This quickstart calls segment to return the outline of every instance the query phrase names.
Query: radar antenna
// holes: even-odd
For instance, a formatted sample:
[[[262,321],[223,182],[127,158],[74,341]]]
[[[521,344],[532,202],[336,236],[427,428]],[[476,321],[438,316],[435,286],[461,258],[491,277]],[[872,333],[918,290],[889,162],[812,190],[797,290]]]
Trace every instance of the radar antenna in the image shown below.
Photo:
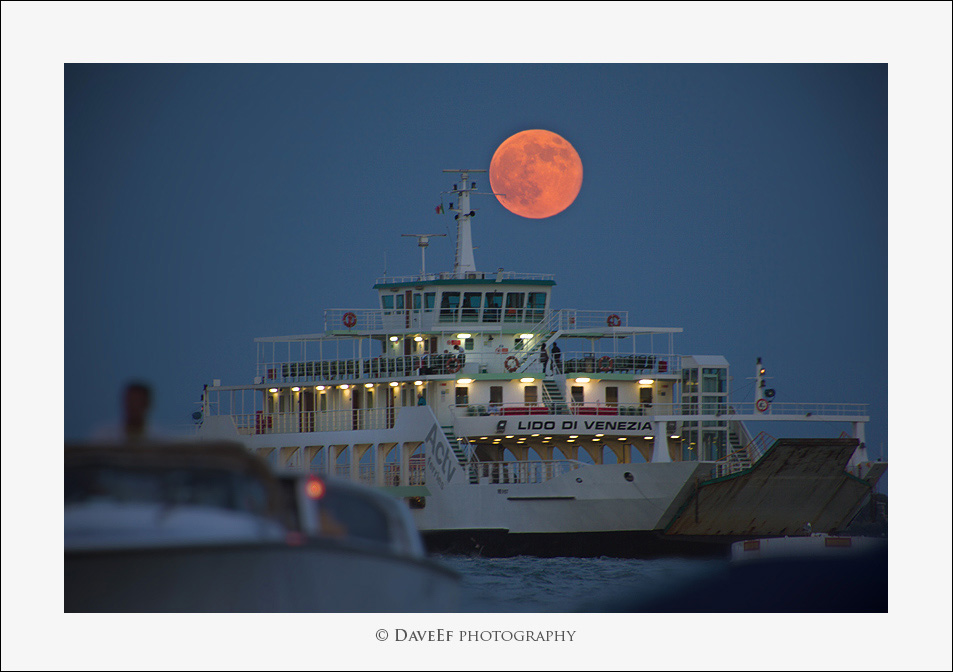
[[[425,251],[429,244],[429,237],[446,237],[448,234],[439,234],[429,233],[427,234],[400,234],[404,237],[416,237],[418,240],[418,245],[421,249],[421,279],[424,279],[426,275],[425,268]]]

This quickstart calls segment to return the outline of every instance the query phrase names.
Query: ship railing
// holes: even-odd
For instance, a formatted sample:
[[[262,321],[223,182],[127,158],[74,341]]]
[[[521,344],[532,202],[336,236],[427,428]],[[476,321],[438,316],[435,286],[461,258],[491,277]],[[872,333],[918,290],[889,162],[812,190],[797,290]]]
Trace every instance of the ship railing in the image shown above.
[[[763,431],[743,447],[730,452],[724,457],[716,461],[712,470],[712,477],[717,478],[739,472],[752,467],[764,453],[774,442],[776,438]]]
[[[470,375],[489,373],[511,375],[518,372],[530,376],[543,377],[542,365],[538,361],[538,348],[523,349],[499,347],[496,352],[476,354],[467,350],[421,355],[380,356],[372,358],[273,362],[263,361],[257,364],[257,376],[263,384],[329,383],[346,382],[364,379],[416,379],[427,375],[466,377]],[[556,372],[571,376],[614,374],[627,374],[640,377],[677,374],[681,369],[681,357],[677,355],[629,354],[607,351],[581,354],[574,353],[562,354]],[[551,362],[547,375],[551,375],[555,362]]]
[[[522,403],[516,402],[480,404],[458,404],[451,407],[455,417],[552,415],[637,416],[660,414],[671,415],[674,409],[671,404],[663,405],[595,402],[571,402],[547,404],[543,402],[534,402]]]
[[[396,409],[390,408],[371,408],[373,409],[276,412],[258,411],[252,414],[231,414],[240,435],[292,433],[388,429],[394,426],[396,419]]]
[[[501,326],[524,329],[537,323],[547,315],[545,309],[537,307],[498,307],[494,306],[478,307],[457,306],[419,309],[325,309],[325,331],[339,333],[353,332],[356,338],[366,332],[387,333],[421,333],[431,331],[447,331],[481,326],[497,332]]]
[[[480,484],[528,484],[541,483],[578,469],[586,463],[573,460],[526,460],[524,461],[480,461],[471,463],[471,469],[475,469]]]
[[[578,330],[583,329],[602,330],[612,327],[629,327],[628,311],[599,311],[568,309],[562,309],[558,311],[556,327],[561,330]]]
[[[544,281],[554,281],[554,274],[512,272],[508,271],[485,272],[473,271],[462,272],[458,274],[450,271],[400,276],[381,276],[377,278],[375,284],[391,284],[427,282],[442,280],[462,279],[467,280],[521,280]]]
[[[768,418],[775,416],[784,416],[792,418],[803,418],[808,419],[815,416],[836,417],[861,417],[868,416],[869,405],[860,403],[836,403],[820,402],[816,403],[802,402],[775,402],[769,403],[764,411],[758,410],[756,402],[732,402],[727,414],[750,415]]]

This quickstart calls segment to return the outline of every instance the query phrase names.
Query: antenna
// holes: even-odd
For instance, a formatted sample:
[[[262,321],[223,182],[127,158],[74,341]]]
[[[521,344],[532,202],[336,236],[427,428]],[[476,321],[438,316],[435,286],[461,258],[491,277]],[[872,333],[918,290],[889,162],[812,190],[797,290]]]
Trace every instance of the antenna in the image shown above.
[[[429,237],[446,237],[448,234],[439,234],[429,233],[427,234],[400,234],[404,237],[416,237],[418,240],[418,245],[421,249],[421,279],[425,278],[425,251],[429,244]]]
[[[470,194],[475,193],[476,183],[468,181],[471,173],[488,173],[486,169],[444,169],[443,173],[459,173],[459,182],[453,185],[453,190],[444,193],[455,194],[458,208],[449,208],[458,214],[454,215],[458,225],[456,251],[454,270],[455,277],[461,277],[467,272],[476,272],[470,225],[470,219],[476,215],[475,211],[470,209]]]

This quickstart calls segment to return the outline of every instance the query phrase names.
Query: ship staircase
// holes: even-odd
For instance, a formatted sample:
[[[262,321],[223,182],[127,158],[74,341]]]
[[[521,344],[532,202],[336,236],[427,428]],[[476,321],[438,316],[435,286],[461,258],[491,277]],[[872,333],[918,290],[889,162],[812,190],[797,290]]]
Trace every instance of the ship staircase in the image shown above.
[[[472,445],[467,438],[457,438],[453,426],[446,426],[440,425],[459,463],[466,471],[468,475],[468,479],[471,484],[479,484],[476,465],[472,464],[471,458],[473,451]]]
[[[523,355],[520,359],[519,373],[534,373],[539,363],[539,345],[546,344],[547,351],[551,351],[552,346],[559,337],[563,335],[563,331],[560,327],[560,312],[553,310],[546,317],[527,331],[527,333],[532,333],[534,337],[524,341],[522,351]]]
[[[730,475],[750,469],[774,442],[776,438],[763,431],[742,446],[741,440],[749,436],[746,429],[739,423],[731,423],[739,425],[741,431],[729,431],[729,440],[731,444],[731,449],[726,456],[716,462],[712,471],[712,477],[717,478]]]
[[[560,388],[553,377],[548,377],[543,379],[542,392],[542,399],[544,404],[549,410],[551,414],[556,415],[568,413],[568,406]]]

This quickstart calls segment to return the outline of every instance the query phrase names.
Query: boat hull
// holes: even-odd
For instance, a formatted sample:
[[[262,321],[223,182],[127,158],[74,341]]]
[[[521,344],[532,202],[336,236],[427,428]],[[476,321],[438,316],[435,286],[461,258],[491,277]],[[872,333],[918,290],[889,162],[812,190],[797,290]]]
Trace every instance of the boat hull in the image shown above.
[[[67,552],[65,558],[64,588],[65,612],[450,612],[459,609],[459,576],[433,560],[412,558],[336,543],[332,540],[314,540],[299,546],[263,544]]]

